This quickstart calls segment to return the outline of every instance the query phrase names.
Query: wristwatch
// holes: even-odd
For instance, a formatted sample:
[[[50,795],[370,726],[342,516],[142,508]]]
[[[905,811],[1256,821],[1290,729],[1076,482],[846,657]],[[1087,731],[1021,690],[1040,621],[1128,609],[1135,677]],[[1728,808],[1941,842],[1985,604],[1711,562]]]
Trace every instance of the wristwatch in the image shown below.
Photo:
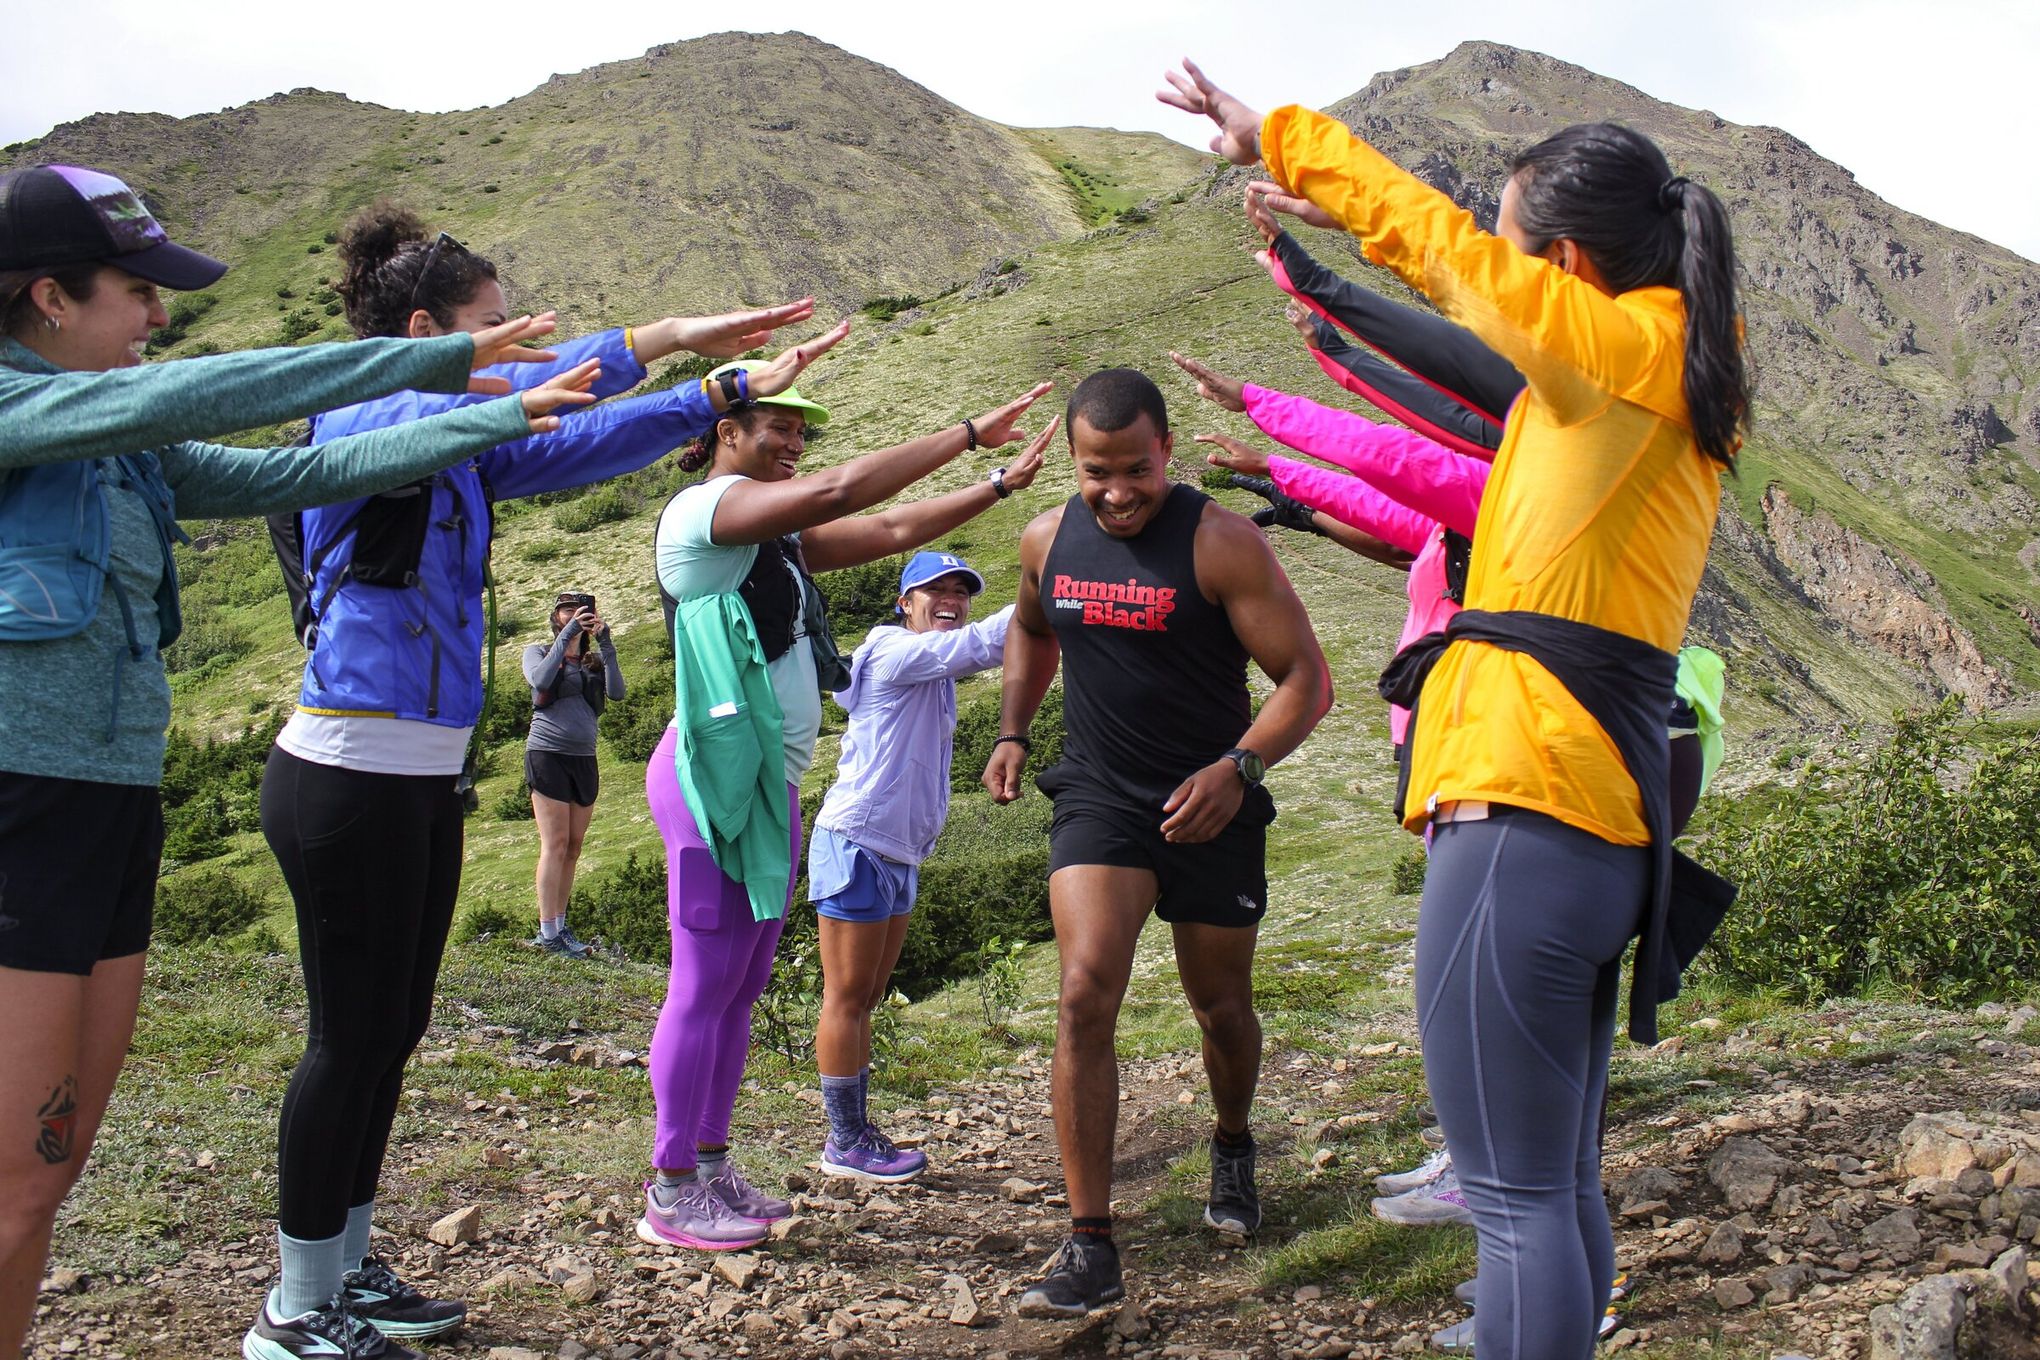
[[[1262,757],[1250,749],[1236,747],[1225,752],[1223,758],[1233,762],[1244,785],[1251,787],[1260,785],[1265,777],[1266,767]]]
[[[991,470],[986,478],[994,490],[998,499],[1008,498],[1012,493],[1005,483],[1005,468],[1001,466]]]

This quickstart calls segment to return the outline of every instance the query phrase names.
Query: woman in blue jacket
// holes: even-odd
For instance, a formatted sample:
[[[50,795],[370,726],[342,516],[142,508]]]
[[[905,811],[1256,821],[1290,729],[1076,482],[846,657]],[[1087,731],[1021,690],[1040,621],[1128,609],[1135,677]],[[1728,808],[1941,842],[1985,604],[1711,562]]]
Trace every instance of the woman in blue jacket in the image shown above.
[[[425,1029],[460,878],[463,804],[456,782],[481,705],[482,609],[494,500],[568,488],[643,467],[703,431],[728,402],[694,383],[591,409],[587,426],[500,443],[474,459],[387,497],[326,506],[302,516],[305,585],[314,618],[299,704],[270,754],[262,788],[262,826],[296,904],[308,1001],[307,1046],[284,1099],[279,1142],[279,1241],[283,1273],[243,1343],[250,1360],[283,1360],[316,1352],[316,1324],[333,1301],[397,1340],[433,1336],[462,1322],[464,1305],[423,1297],[368,1254],[370,1219],[405,1062]],[[431,237],[411,214],[381,203],[353,221],[342,236],[340,292],[358,336],[452,334],[489,325],[506,307],[494,266],[443,233]],[[597,395],[617,393],[645,377],[644,361],[681,348],[717,355],[754,348],[776,327],[812,315],[807,301],[776,309],[610,330],[563,346],[559,363],[600,360]],[[400,426],[445,408],[450,399],[405,391],[319,417],[314,437]],[[780,391],[841,335],[841,328],[750,373],[754,394]]]
[[[524,318],[469,337],[259,351],[144,366],[139,355],[152,330],[168,322],[157,289],[209,287],[227,267],[172,242],[125,183],[84,167],[44,166],[0,174],[0,679],[9,710],[0,732],[0,1106],[36,1120],[0,1142],[0,1356],[20,1354],[58,1207],[84,1167],[129,1044],[140,994],[164,827],[159,792],[171,696],[159,652],[181,628],[172,542],[183,540],[175,516],[254,515],[397,485],[516,435],[556,426],[549,409],[579,401],[574,373],[516,399],[474,405],[434,420],[309,447],[247,450],[196,442],[404,388],[507,393],[508,381],[469,377],[471,366],[554,356],[513,346],[550,329],[550,318]]]

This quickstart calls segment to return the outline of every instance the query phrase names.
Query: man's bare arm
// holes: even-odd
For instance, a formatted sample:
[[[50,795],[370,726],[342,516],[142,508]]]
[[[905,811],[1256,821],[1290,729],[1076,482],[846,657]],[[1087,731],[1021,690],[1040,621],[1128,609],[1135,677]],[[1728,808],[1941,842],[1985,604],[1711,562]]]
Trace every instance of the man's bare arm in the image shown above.
[[[1059,507],[1036,517],[1023,532],[1020,549],[1021,576],[1014,617],[1006,635],[1001,688],[1000,736],[1026,736],[1059,664],[1059,645],[1040,603],[1041,568],[1059,527],[1063,509]],[[995,744],[981,781],[998,803],[1018,799],[1028,751],[1020,742],[1002,741]]]

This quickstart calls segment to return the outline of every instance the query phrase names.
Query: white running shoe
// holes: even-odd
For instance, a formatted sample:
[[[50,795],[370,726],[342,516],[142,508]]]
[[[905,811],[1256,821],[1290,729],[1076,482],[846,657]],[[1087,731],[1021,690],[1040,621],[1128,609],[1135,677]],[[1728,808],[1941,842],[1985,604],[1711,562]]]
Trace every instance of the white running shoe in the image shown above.
[[[1371,1206],[1373,1215],[1387,1222],[1407,1226],[1419,1226],[1439,1224],[1472,1224],[1473,1218],[1455,1173],[1449,1169],[1430,1184],[1398,1196],[1375,1198]]]
[[[1428,1156],[1416,1167],[1404,1172],[1380,1175],[1375,1178],[1376,1191],[1380,1196],[1389,1197],[1404,1194],[1430,1184],[1451,1170],[1452,1160],[1449,1150],[1441,1149]]]

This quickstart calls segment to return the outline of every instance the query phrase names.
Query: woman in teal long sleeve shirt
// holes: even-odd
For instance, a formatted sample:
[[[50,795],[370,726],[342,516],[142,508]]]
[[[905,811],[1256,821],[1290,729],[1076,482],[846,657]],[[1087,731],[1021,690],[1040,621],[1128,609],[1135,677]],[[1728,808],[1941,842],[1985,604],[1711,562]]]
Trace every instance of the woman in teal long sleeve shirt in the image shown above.
[[[163,827],[158,793],[170,696],[158,649],[177,628],[175,576],[168,550],[177,515],[249,515],[316,504],[401,485],[511,438],[556,426],[553,409],[587,400],[585,368],[513,398],[464,407],[437,418],[310,447],[242,450],[196,441],[402,390],[507,392],[507,381],[469,373],[494,362],[553,357],[517,345],[552,329],[550,318],[522,318],[480,334],[253,352],[142,367],[139,349],[166,319],[157,286],[206,287],[226,267],[170,242],[133,193],[112,176],[73,167],[40,167],[0,175],[0,688],[8,697],[0,735],[0,1034],[0,1286],[0,1357],[20,1354],[58,1207],[82,1169],[127,1048],[138,1004]]]

